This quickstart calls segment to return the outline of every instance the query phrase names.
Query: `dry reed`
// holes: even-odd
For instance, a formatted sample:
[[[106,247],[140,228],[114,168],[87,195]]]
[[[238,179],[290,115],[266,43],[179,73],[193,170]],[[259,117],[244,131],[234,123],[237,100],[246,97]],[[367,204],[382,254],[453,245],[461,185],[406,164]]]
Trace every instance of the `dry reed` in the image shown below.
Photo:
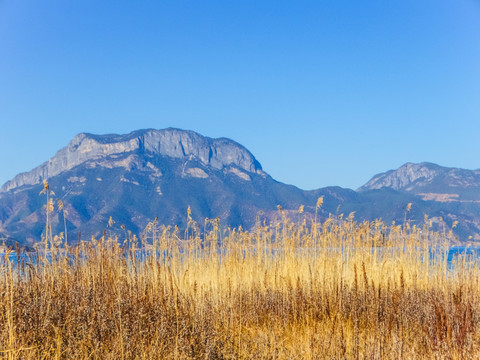
[[[6,359],[259,359],[405,359],[434,358],[456,359],[479,358],[480,342],[480,272],[475,261],[464,256],[447,263],[445,248],[449,234],[432,232],[428,221],[419,227],[409,224],[388,226],[380,221],[356,223],[352,214],[345,220],[333,216],[321,223],[289,220],[280,207],[281,221],[273,226],[259,226],[253,231],[221,230],[218,220],[206,220],[202,233],[188,212],[189,223],[185,232],[150,223],[140,241],[123,229],[121,241],[110,228],[103,237],[71,246],[48,235],[35,254],[7,253],[1,262],[0,297],[0,356]]]

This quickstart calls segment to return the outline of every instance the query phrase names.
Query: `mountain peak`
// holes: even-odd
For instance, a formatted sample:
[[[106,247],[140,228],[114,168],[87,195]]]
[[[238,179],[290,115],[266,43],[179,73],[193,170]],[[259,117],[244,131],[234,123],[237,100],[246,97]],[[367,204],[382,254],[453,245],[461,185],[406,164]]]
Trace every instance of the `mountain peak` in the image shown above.
[[[146,153],[156,156],[161,156],[175,158],[194,158],[200,161],[203,165],[218,169],[222,169],[229,166],[235,166],[242,170],[253,173],[264,174],[261,166],[251,153],[244,147],[232,140],[225,138],[215,139],[203,136],[193,131],[170,128],[161,130],[151,129],[137,130],[130,133],[121,135],[117,134],[97,135],[88,133],[81,133],[75,136],[68,145],[57,152],[53,157],[43,164],[29,172],[20,174],[0,188],[1,193],[21,186],[38,184],[43,180],[57,175],[87,161],[94,161],[106,158],[113,155],[132,153],[142,154]]]
[[[396,190],[403,190],[407,188],[415,182],[428,182],[434,179],[437,175],[441,167],[435,164],[426,162],[416,163],[407,162],[396,170],[390,170],[384,173],[381,173],[376,175],[358,190],[361,191],[385,188],[390,188]]]
[[[360,191],[372,190],[384,188],[390,188],[399,191],[403,191],[417,193],[436,191],[448,191],[450,193],[459,193],[461,189],[471,189],[480,187],[480,171],[446,167],[427,162],[417,163],[409,163],[403,165],[396,170],[392,170],[376,175],[364,185],[357,190]]]

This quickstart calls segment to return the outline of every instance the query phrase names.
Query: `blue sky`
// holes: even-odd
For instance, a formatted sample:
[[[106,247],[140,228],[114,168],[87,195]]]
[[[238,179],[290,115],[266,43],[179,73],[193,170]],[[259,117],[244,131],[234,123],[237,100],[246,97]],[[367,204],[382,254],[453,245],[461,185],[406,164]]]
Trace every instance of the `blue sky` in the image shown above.
[[[357,188],[374,175],[409,162],[431,161],[441,165],[474,169],[480,168],[478,145],[480,134],[480,0],[264,1],[130,1],[0,0],[0,183],[45,161],[79,132],[104,133],[126,133],[136,129],[175,127],[194,130],[209,137],[229,137],[246,146],[275,179],[309,189],[332,185]]]

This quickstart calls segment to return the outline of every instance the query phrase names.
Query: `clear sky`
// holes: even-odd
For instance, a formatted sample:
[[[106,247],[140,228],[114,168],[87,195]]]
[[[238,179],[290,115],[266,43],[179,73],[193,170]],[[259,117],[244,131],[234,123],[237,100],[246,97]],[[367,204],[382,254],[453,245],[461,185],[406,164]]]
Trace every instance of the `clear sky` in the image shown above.
[[[103,133],[126,133],[136,129],[174,127],[194,130],[206,136],[232,138],[248,148],[274,179],[308,189],[332,185],[357,188],[375,174],[412,162],[428,161],[451,167],[480,168],[480,0],[411,0],[221,1],[23,0],[0,0],[0,184],[43,163],[80,132]]]

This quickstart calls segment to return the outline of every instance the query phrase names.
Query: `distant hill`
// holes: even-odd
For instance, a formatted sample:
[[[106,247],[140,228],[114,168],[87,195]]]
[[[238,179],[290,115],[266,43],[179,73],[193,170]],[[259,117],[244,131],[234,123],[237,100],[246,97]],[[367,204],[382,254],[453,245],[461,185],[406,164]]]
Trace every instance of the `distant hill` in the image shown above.
[[[468,170],[457,168],[447,168],[434,164],[425,162],[420,164],[408,163],[396,170],[392,170],[375,176],[358,190],[361,191],[388,188],[407,193],[414,194],[426,200],[432,200],[442,202],[480,202],[480,170]]]
[[[409,196],[412,202],[416,205],[417,211],[431,216],[435,222],[440,223],[440,217],[445,221],[447,226],[451,225],[454,221],[459,221],[459,228],[457,232],[464,239],[471,235],[476,240],[480,239],[479,233],[480,227],[480,170],[472,170],[444,167],[431,163],[426,162],[418,164],[407,163],[395,170],[388,171],[375,176],[357,191],[364,195],[384,192],[388,190],[393,190],[403,196]],[[386,203],[391,196],[387,195],[385,199]]]
[[[43,188],[42,180],[47,179],[51,190],[55,192],[54,199],[60,199],[65,206],[67,227],[70,241],[76,239],[81,232],[83,239],[103,233],[111,216],[116,222],[114,226],[119,230],[121,224],[138,235],[155,216],[163,224],[185,226],[187,219],[186,211],[190,205],[193,218],[201,225],[206,218],[220,218],[222,226],[252,228],[258,220],[269,221],[278,216],[277,204],[294,218],[300,205],[305,205],[305,213],[301,215],[311,219],[318,196],[326,197],[319,215],[323,219],[330,213],[337,215],[355,211],[357,220],[370,220],[381,218],[387,221],[404,221],[405,207],[410,202],[414,204],[408,216],[413,221],[421,223],[426,212],[440,225],[441,216],[449,227],[454,220],[459,220],[458,234],[465,240],[470,235],[480,239],[480,171],[444,168],[433,164],[406,164],[397,170],[377,175],[357,191],[335,187],[307,191],[276,181],[263,171],[261,165],[247,149],[230,139],[212,139],[190,131],[175,129],[154,130],[146,129],[123,135],[105,135],[79,134],[53,157],[30,172],[19,174],[0,188],[0,236],[27,246],[39,241],[45,226],[45,195],[38,195]],[[58,233],[64,230],[63,212],[55,211],[52,215],[53,231]]]

